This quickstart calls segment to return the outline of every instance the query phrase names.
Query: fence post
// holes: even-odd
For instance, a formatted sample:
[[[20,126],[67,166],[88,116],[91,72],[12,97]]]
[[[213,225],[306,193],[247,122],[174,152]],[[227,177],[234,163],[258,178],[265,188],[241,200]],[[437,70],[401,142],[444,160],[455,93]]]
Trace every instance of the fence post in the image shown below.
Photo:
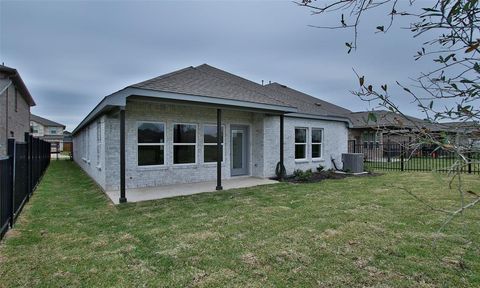
[[[470,153],[467,153],[468,165],[468,173],[471,174],[472,172],[472,152],[468,152]]]
[[[390,163],[391,161],[391,146],[390,139],[388,136],[387,145],[387,162]]]
[[[404,171],[404,146],[405,142],[402,144],[400,144],[400,150],[401,166],[401,171]]]
[[[29,137],[29,153],[30,157],[29,162],[29,168],[28,166],[29,172],[29,181],[30,187],[29,185],[29,190],[32,195],[33,191],[33,164],[34,162],[33,157],[34,159],[33,150],[33,137],[31,134]]]
[[[15,215],[15,174],[16,150],[16,146],[15,139],[10,138],[8,141],[7,152],[10,160],[10,164],[9,171],[10,169],[9,177],[11,181],[10,190],[11,188],[11,197],[12,207],[10,217],[10,227],[13,227],[14,223]]]
[[[31,194],[31,183],[30,167],[31,153],[30,149],[31,145],[30,140],[30,136],[28,132],[25,132],[24,137],[25,137],[26,149],[26,156],[27,160],[26,161],[27,165],[26,170],[27,168],[27,178],[26,180],[28,189],[27,198],[29,198]]]

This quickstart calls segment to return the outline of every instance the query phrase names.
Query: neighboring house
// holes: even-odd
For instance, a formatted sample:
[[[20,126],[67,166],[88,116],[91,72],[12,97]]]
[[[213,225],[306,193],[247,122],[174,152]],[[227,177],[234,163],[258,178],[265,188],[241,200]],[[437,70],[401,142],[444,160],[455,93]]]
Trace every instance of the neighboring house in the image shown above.
[[[348,118],[336,115],[336,110],[341,108],[276,83],[264,86],[205,64],[195,67],[190,67],[129,86],[104,98],[73,131],[74,159],[104,190],[121,190],[121,201],[125,201],[125,189],[217,180],[217,189],[221,189],[221,179],[247,175],[255,177],[266,178],[275,176],[277,164],[283,162],[287,174],[293,173],[295,169],[314,169],[320,165],[332,169],[332,158],[341,168],[341,154],[347,152],[348,127],[352,124]],[[220,150],[220,158],[217,157],[217,146]]]
[[[66,152],[73,152],[73,140],[72,133],[68,131],[64,131],[63,134],[63,151]]]
[[[410,116],[404,116],[390,111],[378,110],[372,111],[352,112],[350,116],[353,126],[349,131],[349,139],[350,145],[360,145],[372,149],[384,143],[396,143],[411,142],[418,130],[426,128],[431,129],[435,129],[435,126],[421,119]],[[376,119],[372,119],[368,114],[374,114]]]
[[[32,114],[30,120],[31,133],[32,133],[34,137],[37,137],[48,142],[52,143],[52,151],[57,151],[58,146],[58,152],[63,151],[63,141],[64,137],[63,133],[65,129],[65,125],[58,123],[36,115]]]
[[[8,138],[12,138],[23,142],[25,139],[25,133],[30,131],[30,127],[29,123],[30,119],[30,107],[35,106],[35,103],[32,97],[19,74],[17,70],[0,64],[0,157],[7,155],[7,146]]]

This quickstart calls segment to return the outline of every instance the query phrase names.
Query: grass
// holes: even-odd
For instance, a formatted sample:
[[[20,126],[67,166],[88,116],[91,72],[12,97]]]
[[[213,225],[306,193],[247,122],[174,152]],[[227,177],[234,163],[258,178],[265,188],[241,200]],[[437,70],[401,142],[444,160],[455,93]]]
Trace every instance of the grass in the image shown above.
[[[455,219],[441,234],[436,232],[446,215],[426,209],[424,205],[393,185],[410,189],[439,208],[453,208],[458,206],[458,196],[447,189],[446,177],[425,173],[391,173],[376,177],[354,177],[311,184],[279,184],[122,205],[114,207],[91,180],[71,161],[54,161],[50,166],[41,184],[19,219],[16,226],[0,247],[0,287],[32,286],[41,287],[95,286],[100,287],[207,287],[230,286],[267,287],[366,287],[480,287],[480,214],[478,208],[468,211],[464,218]],[[480,181],[479,176],[465,176],[465,187],[478,192]],[[432,246],[433,239],[438,239],[436,248]]]

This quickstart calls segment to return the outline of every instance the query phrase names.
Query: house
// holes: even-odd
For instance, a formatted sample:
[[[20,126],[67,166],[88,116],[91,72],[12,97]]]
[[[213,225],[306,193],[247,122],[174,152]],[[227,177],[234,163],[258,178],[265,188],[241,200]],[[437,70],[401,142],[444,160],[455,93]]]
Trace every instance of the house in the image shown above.
[[[52,143],[52,150],[57,152],[63,151],[63,140],[64,138],[63,133],[65,129],[65,125],[61,124],[45,118],[32,114],[30,120],[31,133],[36,137],[48,142]]]
[[[73,132],[74,160],[105,190],[120,190],[120,202],[126,201],[126,190],[142,187],[153,187],[172,184],[217,181],[216,189],[222,189],[222,180],[238,176],[267,178],[282,174],[282,166],[289,175],[296,169],[314,169],[320,165],[328,169],[333,167],[332,160],[341,168],[341,154],[347,151],[348,128],[352,124],[348,118],[332,114],[327,103],[276,83],[264,86],[208,65],[204,64],[196,67],[189,67],[129,86],[106,97],[92,110]]]
[[[381,110],[374,110],[372,111],[351,112],[350,116],[353,126],[349,131],[349,146],[364,146],[363,148],[367,148],[372,149],[376,148],[380,145],[388,143],[396,143],[411,142],[415,136],[419,129],[426,129],[439,130],[440,127],[438,127],[424,120],[418,118],[389,111]],[[368,115],[370,114],[375,115],[373,119]]]
[[[7,143],[9,138],[13,138],[17,141],[25,141],[25,133],[30,132],[30,127],[29,123],[30,119],[30,107],[35,106],[35,103],[17,70],[0,64],[0,156],[6,156],[7,152]]]
[[[63,134],[63,151],[65,152],[69,152],[69,153],[73,152],[73,140],[72,133],[68,131],[64,131]]]

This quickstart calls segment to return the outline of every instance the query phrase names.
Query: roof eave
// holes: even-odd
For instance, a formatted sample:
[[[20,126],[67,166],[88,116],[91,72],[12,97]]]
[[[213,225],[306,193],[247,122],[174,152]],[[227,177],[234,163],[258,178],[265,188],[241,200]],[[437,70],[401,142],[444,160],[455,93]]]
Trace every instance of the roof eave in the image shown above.
[[[36,104],[22,79],[20,75],[16,69],[5,66],[1,66],[1,70],[7,73],[11,77],[12,81],[19,89],[21,93],[25,98],[25,99],[29,105],[30,106],[35,106]]]
[[[127,87],[104,98],[86,117],[72,132],[73,135],[80,131],[84,126],[103,113],[107,109],[115,106],[120,107],[126,106],[126,99],[130,96],[136,96],[149,97],[157,99],[173,100],[178,101],[212,104],[227,107],[237,107],[262,110],[267,111],[275,111],[283,113],[294,113],[298,111],[295,107],[269,104],[221,98],[208,96],[185,94],[177,93],[133,87]]]

